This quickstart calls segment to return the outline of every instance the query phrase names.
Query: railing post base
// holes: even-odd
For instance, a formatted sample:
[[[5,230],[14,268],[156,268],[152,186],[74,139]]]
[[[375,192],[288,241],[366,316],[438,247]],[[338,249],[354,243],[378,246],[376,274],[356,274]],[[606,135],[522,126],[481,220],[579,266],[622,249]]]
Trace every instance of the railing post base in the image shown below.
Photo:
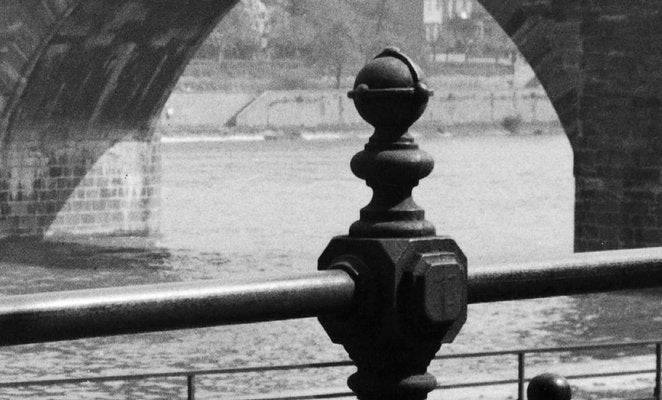
[[[351,312],[321,316],[319,320],[333,341],[343,345],[359,371],[349,379],[349,385],[362,399],[369,400],[413,400],[424,399],[436,385],[435,379],[425,371],[443,342],[449,342],[456,336],[466,319],[466,259],[452,239],[438,237],[406,239],[361,239],[343,236],[334,238],[319,258],[319,268],[323,270],[336,268],[345,270],[356,279],[356,306]]]
[[[434,376],[428,373],[404,377],[390,376],[369,376],[357,372],[348,378],[348,385],[358,396],[358,400],[422,400],[427,399],[428,393],[435,389],[437,382]]]

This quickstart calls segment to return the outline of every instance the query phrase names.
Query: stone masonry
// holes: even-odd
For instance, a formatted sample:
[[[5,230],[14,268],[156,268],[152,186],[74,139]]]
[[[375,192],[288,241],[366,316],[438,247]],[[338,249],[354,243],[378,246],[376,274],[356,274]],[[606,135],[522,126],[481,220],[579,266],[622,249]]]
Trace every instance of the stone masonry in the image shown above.
[[[8,0],[0,3],[0,239],[19,236],[44,237],[64,237],[82,235],[148,235],[158,231],[160,168],[159,138],[154,135],[154,123],[180,74],[200,43],[235,1],[229,1],[71,0]]]
[[[576,189],[575,228],[575,251],[582,251],[657,246],[662,245],[662,143],[660,114],[662,103],[660,99],[662,50],[658,40],[662,35],[662,3],[654,0],[627,2],[616,0],[594,1],[548,0],[483,0],[484,4],[513,39],[536,72],[559,116],[573,148]]]
[[[662,74],[661,70],[662,52],[662,3],[654,0],[640,0],[629,2],[607,0],[581,2],[583,55],[582,62],[583,81],[580,113],[581,131],[574,138],[576,190],[576,248],[583,250],[656,246],[662,245],[662,99]]]

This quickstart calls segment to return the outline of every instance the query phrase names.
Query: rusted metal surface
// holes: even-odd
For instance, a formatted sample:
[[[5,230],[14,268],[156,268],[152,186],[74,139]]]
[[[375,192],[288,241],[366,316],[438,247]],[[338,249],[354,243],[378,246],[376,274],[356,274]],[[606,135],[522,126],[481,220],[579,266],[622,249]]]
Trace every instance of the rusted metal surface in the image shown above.
[[[99,336],[211,326],[306,317],[346,310],[352,305],[355,282],[347,273],[337,270],[306,275],[258,282],[239,282],[232,284],[218,280],[59,292],[15,296],[0,298],[0,345],[22,344]]]
[[[580,253],[565,259],[527,263],[495,265],[470,269],[468,290],[469,303],[478,303],[592,293],[628,289],[637,289],[662,287],[662,248],[647,248],[643,249],[622,250],[587,253]]]

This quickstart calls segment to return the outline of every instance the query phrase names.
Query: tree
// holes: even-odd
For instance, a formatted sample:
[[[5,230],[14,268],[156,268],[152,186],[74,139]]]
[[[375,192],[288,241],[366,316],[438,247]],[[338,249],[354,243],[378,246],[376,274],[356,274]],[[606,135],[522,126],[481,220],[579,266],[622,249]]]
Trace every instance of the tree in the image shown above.
[[[250,59],[264,49],[269,56],[280,59],[303,60],[315,66],[326,75],[334,77],[337,88],[341,85],[342,78],[352,67],[365,63],[387,46],[398,46],[415,58],[421,58],[423,47],[423,28],[410,1],[389,0],[243,0],[221,22],[212,34],[208,42],[220,49],[220,55],[233,58]],[[267,28],[259,29],[260,17],[255,15],[254,9],[260,9],[259,4],[268,11],[268,20],[263,24]],[[261,48],[266,42],[266,48]]]
[[[275,53],[281,55],[285,54],[306,60],[313,65],[325,75],[333,76],[337,89],[341,86],[342,78],[348,67],[361,61],[360,53],[357,49],[354,14],[344,1],[316,0],[310,0],[303,2],[292,0],[298,5],[283,8],[290,11],[288,19],[283,18],[284,23],[274,30],[274,46],[279,50]]]
[[[412,21],[410,13],[411,4],[397,0],[308,0],[300,4],[298,12],[315,30],[315,39],[310,45],[310,52],[307,59],[325,73],[333,76],[337,87],[341,85],[342,76],[352,67],[365,63],[388,46],[400,47],[415,57],[421,49],[422,31],[420,21]]]
[[[343,0],[354,13],[358,29],[355,30],[355,41],[366,62],[388,45],[399,47],[415,58],[421,58],[425,35],[424,28],[415,12],[410,1],[392,0]]]
[[[277,58],[299,59],[310,54],[316,34],[316,30],[311,21],[301,9],[306,2],[294,2],[301,5],[296,6],[289,4],[278,4],[272,10],[270,22],[269,45],[269,49],[273,56]]]
[[[266,8],[260,0],[242,0],[239,4],[232,9],[221,21],[213,31],[207,41],[219,49],[219,58],[248,59],[254,58],[260,52],[264,31],[264,23]]]
[[[438,49],[446,54],[446,61],[448,61],[449,54],[457,48],[458,38],[454,31],[450,30],[447,26],[441,26],[443,27],[439,30],[439,34],[435,45]]]
[[[318,37],[318,44],[311,55],[312,62],[319,67],[323,72],[332,74],[335,79],[335,87],[340,88],[343,75],[348,67],[355,64],[361,60],[361,55],[356,49],[354,39],[349,32],[348,26],[341,21],[333,21]]]

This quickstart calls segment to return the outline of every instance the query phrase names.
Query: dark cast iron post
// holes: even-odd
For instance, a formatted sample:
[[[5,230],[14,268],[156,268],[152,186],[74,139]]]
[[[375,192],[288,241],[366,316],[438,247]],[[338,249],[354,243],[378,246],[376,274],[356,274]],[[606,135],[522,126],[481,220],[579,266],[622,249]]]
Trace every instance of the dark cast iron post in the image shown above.
[[[411,60],[396,49],[388,48],[360,70],[349,97],[353,99],[360,115],[376,129],[363,150],[351,160],[351,171],[373,189],[372,201],[360,211],[360,219],[351,225],[349,235],[334,237],[320,257],[318,265],[319,270],[344,269],[356,280],[355,307],[346,313],[321,316],[320,321],[333,341],[343,345],[358,369],[348,380],[348,384],[361,400],[413,400],[426,399],[429,392],[436,387],[436,379],[426,371],[442,342],[449,342],[456,336],[466,319],[467,305],[467,263],[464,255],[452,239],[435,235],[435,227],[425,219],[424,211],[412,199],[412,189],[433,170],[434,161],[430,155],[419,149],[408,129],[422,114],[432,93],[425,85],[421,71]]]

